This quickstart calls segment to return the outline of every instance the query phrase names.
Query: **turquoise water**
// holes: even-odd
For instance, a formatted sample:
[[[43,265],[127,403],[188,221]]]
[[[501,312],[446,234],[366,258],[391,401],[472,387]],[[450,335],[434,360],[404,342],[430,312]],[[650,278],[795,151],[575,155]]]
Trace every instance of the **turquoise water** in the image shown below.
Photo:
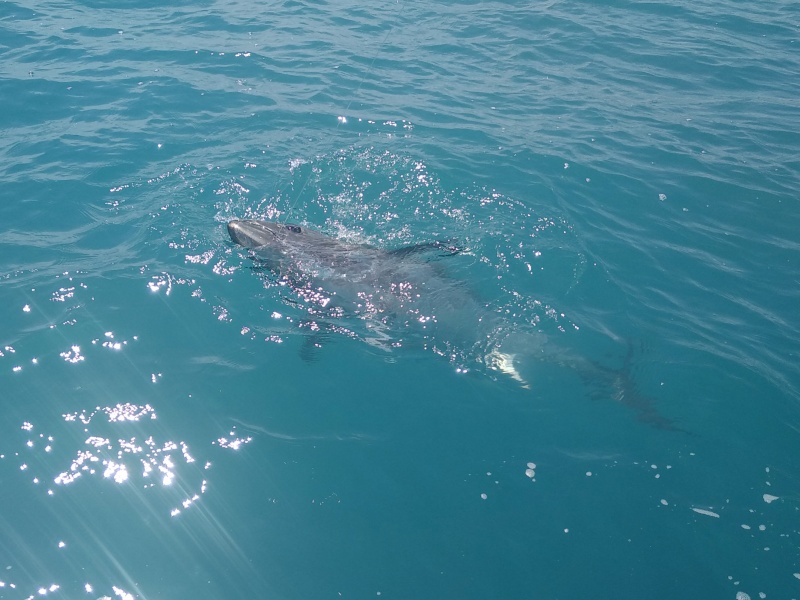
[[[791,2],[440,3],[158,3],[0,2],[0,224],[0,598],[397,598],[800,598],[800,260],[800,40],[800,10]],[[466,343],[442,349],[436,338],[411,330],[393,351],[378,348],[362,335],[308,336],[308,308],[228,240],[225,222],[243,217],[288,220],[386,250],[443,239],[456,241],[465,252],[435,261],[510,329],[535,333],[541,341],[524,360],[526,387]],[[346,314],[322,325],[358,331],[359,318]]]

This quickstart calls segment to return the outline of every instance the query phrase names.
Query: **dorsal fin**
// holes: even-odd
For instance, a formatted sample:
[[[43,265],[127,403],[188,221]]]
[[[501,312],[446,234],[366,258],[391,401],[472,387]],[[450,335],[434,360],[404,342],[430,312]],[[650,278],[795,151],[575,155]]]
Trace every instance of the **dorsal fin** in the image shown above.
[[[441,251],[440,256],[452,256],[460,253],[463,250],[450,242],[439,241],[416,244],[402,247],[388,251],[389,254],[400,258],[432,251]]]

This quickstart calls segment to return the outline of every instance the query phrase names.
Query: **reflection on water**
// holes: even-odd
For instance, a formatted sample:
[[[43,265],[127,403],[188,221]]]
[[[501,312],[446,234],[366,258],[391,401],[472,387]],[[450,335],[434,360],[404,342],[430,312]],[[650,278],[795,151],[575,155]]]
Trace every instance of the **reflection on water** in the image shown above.
[[[175,428],[161,422],[153,405],[125,402],[61,414],[61,426],[56,419],[40,429],[33,420],[25,420],[19,427],[18,447],[0,453],[0,461],[11,467],[14,463],[19,474],[33,485],[33,502],[41,505],[46,543],[42,548],[34,527],[29,533],[7,518],[0,520],[0,529],[8,539],[25,537],[29,558],[22,561],[6,559],[5,571],[0,577],[0,598],[5,598],[3,590],[12,590],[30,600],[55,593],[76,594],[79,590],[94,597],[132,599],[140,596],[133,572],[128,570],[129,555],[137,538],[149,531],[166,551],[181,552],[183,533],[163,529],[163,518],[176,519],[189,509],[196,507],[208,490],[211,447],[235,452],[253,440],[251,436],[238,436],[235,426],[226,434],[210,440],[197,453],[188,442],[165,433]],[[212,546],[230,556],[241,556],[241,552],[214,515],[206,510],[200,513],[195,535],[215,540]],[[62,574],[62,579],[38,584],[32,582],[36,572]],[[83,564],[85,582],[77,584],[72,566],[77,561]],[[24,496],[30,491],[22,485],[16,493]],[[0,478],[8,487],[9,477],[0,473]]]

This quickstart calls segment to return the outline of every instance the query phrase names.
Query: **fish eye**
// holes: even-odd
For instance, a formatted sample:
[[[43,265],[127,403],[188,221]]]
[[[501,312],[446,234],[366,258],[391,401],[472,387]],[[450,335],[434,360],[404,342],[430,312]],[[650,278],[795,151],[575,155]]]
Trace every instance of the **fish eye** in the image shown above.
[[[286,225],[286,229],[291,232],[296,233],[301,233],[302,231],[301,227],[300,226],[292,225]]]

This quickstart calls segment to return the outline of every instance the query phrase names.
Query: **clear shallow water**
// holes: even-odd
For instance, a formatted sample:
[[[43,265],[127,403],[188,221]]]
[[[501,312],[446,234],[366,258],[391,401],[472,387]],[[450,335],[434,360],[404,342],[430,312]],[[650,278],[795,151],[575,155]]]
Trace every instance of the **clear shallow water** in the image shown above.
[[[141,597],[388,598],[583,597],[798,597],[799,296],[798,287],[798,13],[796,5],[585,3],[354,6],[346,4],[40,4],[0,3],[2,201],[0,205],[0,378],[3,388],[0,450],[0,597]],[[447,261],[447,268],[513,324],[530,323],[545,335],[554,357],[530,365],[528,391],[501,373],[476,368],[460,375],[447,356],[408,347],[388,355],[359,340],[337,335],[309,358],[295,320],[302,312],[252,270],[250,258],[228,242],[225,221],[248,216],[287,218],[387,249],[446,237],[460,240],[470,252]],[[573,367],[590,361],[619,376],[614,381]]]

